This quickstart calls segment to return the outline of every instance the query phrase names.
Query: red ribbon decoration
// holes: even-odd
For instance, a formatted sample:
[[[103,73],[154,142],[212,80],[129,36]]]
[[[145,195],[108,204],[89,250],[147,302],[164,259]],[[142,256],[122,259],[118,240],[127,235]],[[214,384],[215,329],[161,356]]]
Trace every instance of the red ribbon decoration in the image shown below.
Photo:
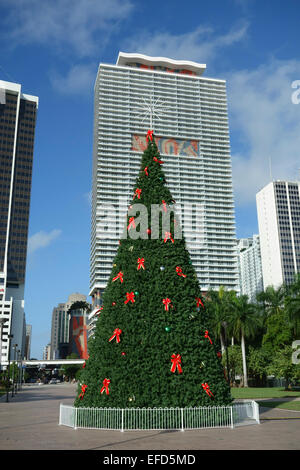
[[[147,165],[144,169],[145,174],[148,176],[149,175],[148,172],[148,167]]]
[[[147,140],[150,141],[148,140],[152,141],[153,139],[153,130],[148,130],[146,137]]]
[[[213,393],[212,393],[208,384],[206,383],[202,383],[202,386],[204,390],[208,395],[208,396],[213,397],[214,397]]]
[[[106,392],[106,394],[109,395],[109,390],[108,386],[110,383],[110,379],[105,378],[103,382],[103,385],[100,391],[101,395],[105,390]]]
[[[137,195],[139,200],[141,195],[142,189],[138,188],[135,190],[135,193],[133,199],[134,200]]]
[[[153,160],[158,163],[160,164],[164,164],[164,162],[160,160],[156,157],[153,157]]]
[[[171,235],[171,232],[165,232],[164,244],[165,242],[166,244],[166,242],[169,238],[172,242],[173,244],[174,242],[174,240]]]
[[[129,230],[131,227],[132,225],[134,229],[135,227],[136,229],[135,224],[134,217],[130,217],[129,222],[129,224],[127,228]]]
[[[199,307],[200,303],[203,308],[204,308],[204,306],[200,298],[198,297],[196,297],[197,307]]]
[[[183,275],[182,268],[178,266],[176,267],[176,271],[178,275],[178,276],[185,277],[187,276],[184,274]]]
[[[95,312],[95,315],[99,316],[100,315],[100,311],[103,310],[103,306]]]
[[[81,387],[81,392],[79,396],[80,399],[82,400],[86,391],[87,387],[86,383],[85,385],[84,383]]]
[[[123,331],[119,328],[116,328],[113,333],[113,334],[109,340],[110,343],[114,338],[116,338],[116,342],[119,343],[120,343],[120,336],[122,332]]]
[[[165,310],[168,311],[169,311],[169,305],[170,303],[172,307],[171,300],[172,299],[166,298],[162,300],[162,301],[165,306]]]
[[[134,297],[134,292],[130,292],[130,293],[127,292],[126,294],[127,300],[123,302],[126,304],[130,301],[133,303],[135,302]]]
[[[163,209],[166,213],[167,211],[166,202],[163,200],[162,199]]]
[[[181,361],[181,357],[178,353],[177,355],[173,354],[171,358],[172,365],[171,368],[171,372],[174,373],[175,373],[177,367],[178,373],[182,373]]]
[[[208,334],[208,330],[206,330],[205,333],[204,337],[209,339],[210,343],[213,344],[211,339]]]
[[[138,258],[137,263],[138,261],[138,265],[137,270],[140,270],[142,267],[145,271],[145,267],[144,265],[145,259],[143,258]]]
[[[123,282],[123,272],[120,271],[116,277],[114,277],[112,281],[114,281],[112,282],[116,281],[119,277],[122,284]]]

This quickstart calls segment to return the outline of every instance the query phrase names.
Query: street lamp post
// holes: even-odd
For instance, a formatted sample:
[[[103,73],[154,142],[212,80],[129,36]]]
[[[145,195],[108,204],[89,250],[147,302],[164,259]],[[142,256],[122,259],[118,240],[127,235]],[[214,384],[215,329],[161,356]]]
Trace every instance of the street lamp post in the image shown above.
[[[20,372],[22,371],[21,366],[22,366],[21,359],[21,352],[18,348],[18,355],[17,359],[18,365],[18,377],[17,386],[17,390],[20,390],[21,388],[21,377]]]
[[[14,344],[13,347],[14,350],[13,361],[12,379],[12,396],[13,398],[15,393],[16,395],[15,384],[15,369],[16,349],[18,345],[19,344]]]
[[[3,333],[3,327],[4,323],[9,319],[1,317],[3,318],[0,318],[0,372],[2,369],[2,345],[3,337],[2,339]]]
[[[13,334],[8,334],[8,359],[7,376],[7,387],[6,402],[9,402],[9,397],[8,399],[9,394],[10,382],[10,341],[13,337]]]

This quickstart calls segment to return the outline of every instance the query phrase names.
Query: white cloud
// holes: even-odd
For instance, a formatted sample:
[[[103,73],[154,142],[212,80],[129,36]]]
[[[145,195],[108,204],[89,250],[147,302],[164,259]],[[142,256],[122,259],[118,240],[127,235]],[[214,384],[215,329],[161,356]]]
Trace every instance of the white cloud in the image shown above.
[[[233,173],[233,179],[237,206],[255,202],[255,193],[272,179],[280,179],[295,180],[299,179],[299,173],[300,161],[299,157],[300,141],[300,105],[292,103],[292,94],[295,90],[291,86],[294,80],[300,78],[300,61],[293,60],[287,61],[272,60],[267,64],[261,66],[254,70],[246,70],[233,73],[227,77],[228,99],[232,147]]]
[[[133,7],[130,0],[33,0],[0,0],[0,4],[4,5],[10,10],[5,22],[7,27],[6,38],[15,45],[35,43],[55,47],[71,48],[79,56],[89,56],[98,50],[113,29],[117,26],[119,21],[127,17]],[[95,38],[95,34],[100,31],[105,33],[98,44]]]
[[[50,232],[46,232],[42,231],[38,232],[30,237],[29,236],[28,243],[28,254],[31,254],[38,250],[38,249],[43,248],[47,246],[53,241],[59,237],[62,232],[62,231],[58,229],[55,229]]]
[[[248,22],[242,22],[225,34],[219,34],[212,28],[208,26],[200,26],[194,31],[177,35],[166,32],[143,32],[125,41],[124,46],[127,51],[141,53],[152,56],[157,56],[168,57],[179,60],[183,59],[195,61],[203,63],[207,61],[211,62],[215,57],[224,47],[228,47],[240,41],[247,36]]]
[[[66,76],[62,76],[62,75],[56,72],[50,73],[50,80],[54,88],[61,93],[66,94],[84,94],[92,92],[97,72],[97,65],[93,64],[79,64],[73,66],[68,72]]]

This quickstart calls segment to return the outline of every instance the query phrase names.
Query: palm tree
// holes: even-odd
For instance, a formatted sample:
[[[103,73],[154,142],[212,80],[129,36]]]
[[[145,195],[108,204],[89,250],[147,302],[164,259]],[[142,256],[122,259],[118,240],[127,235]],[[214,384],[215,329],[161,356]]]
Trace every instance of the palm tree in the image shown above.
[[[228,320],[228,316],[231,309],[231,305],[233,296],[235,295],[235,291],[227,291],[224,286],[220,286],[218,291],[213,290],[209,290],[207,297],[209,301],[207,305],[211,318],[211,322],[214,335],[220,339],[221,349],[223,355],[225,348],[225,334],[224,325]]]
[[[272,286],[268,286],[265,290],[257,294],[256,298],[258,302],[263,304],[264,308],[265,316],[268,317],[272,315],[280,313],[284,307],[284,301],[286,294],[286,286],[284,285],[279,286],[281,287],[275,288]]]
[[[249,337],[253,337],[257,329],[260,324],[260,317],[258,314],[256,304],[250,303],[247,295],[242,295],[233,297],[232,308],[228,323],[229,329],[235,338],[241,341],[241,345],[243,366],[243,375],[244,379],[243,383],[244,387],[248,387],[247,369],[246,358],[246,354],[245,339]]]

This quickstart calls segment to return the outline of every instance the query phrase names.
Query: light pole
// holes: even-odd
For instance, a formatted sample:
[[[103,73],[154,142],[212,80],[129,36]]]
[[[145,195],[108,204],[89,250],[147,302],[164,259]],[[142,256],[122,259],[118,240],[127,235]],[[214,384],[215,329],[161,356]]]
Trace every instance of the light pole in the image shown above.
[[[16,353],[16,349],[18,345],[19,344],[14,344],[13,347],[14,351],[13,362],[12,379],[12,396],[13,398],[15,393],[16,395],[15,384],[15,365]]]
[[[7,376],[7,389],[6,402],[10,401],[9,400],[8,395],[9,397],[10,379],[10,341],[13,337],[13,334],[8,334],[8,359]]]
[[[4,323],[9,319],[5,318],[1,317],[3,318],[0,318],[0,372],[2,369],[2,343],[3,327]]]
[[[18,377],[17,386],[17,390],[20,390],[21,388],[21,379],[22,367],[21,356],[21,352],[18,348],[18,359],[17,357],[18,365]]]

